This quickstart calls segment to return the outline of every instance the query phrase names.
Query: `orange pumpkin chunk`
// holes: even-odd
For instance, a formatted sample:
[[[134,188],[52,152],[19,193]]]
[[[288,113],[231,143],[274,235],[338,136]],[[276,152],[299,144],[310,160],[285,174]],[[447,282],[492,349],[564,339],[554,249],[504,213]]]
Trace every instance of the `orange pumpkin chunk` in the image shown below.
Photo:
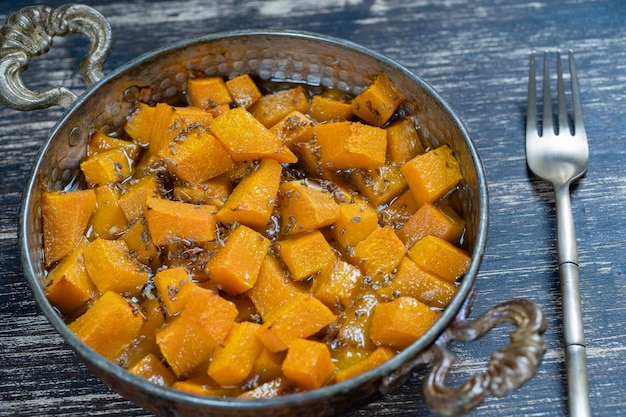
[[[216,76],[217,77],[199,78],[193,78],[188,80],[187,85],[187,96],[191,104],[194,106],[207,110],[223,104],[230,104],[233,100],[225,83],[222,77]]]
[[[158,260],[159,250],[155,244],[152,241],[149,234],[145,218],[141,218],[134,223],[124,234],[121,238],[125,241],[132,256],[145,265],[151,266]]]
[[[315,120],[319,122],[336,121],[346,121],[352,119],[354,116],[351,103],[342,101],[334,98],[320,95],[316,95],[312,97],[309,110],[309,115]]]
[[[359,268],[349,263],[342,260],[336,259],[330,267],[324,268],[318,277],[316,277],[312,290],[315,297],[319,299],[330,308],[336,310],[344,310],[349,306],[362,282],[362,275]]]
[[[461,236],[465,228],[465,222],[453,209],[448,206],[442,205],[434,205],[430,203],[424,203],[406,222],[397,232],[398,237],[404,242],[407,247],[411,247],[416,242],[426,236],[431,235],[439,237],[453,243],[457,242]]]
[[[282,366],[282,370],[288,380],[295,383],[301,388],[305,390],[312,390],[320,387],[328,381],[335,370],[335,365],[333,364],[330,352],[326,344],[315,341],[303,339],[295,339],[290,345],[285,359]]]
[[[104,184],[96,187],[96,207],[90,221],[93,235],[99,237],[106,239],[114,239],[118,237],[125,231],[128,226],[125,214],[119,205],[120,191],[118,187],[110,184]]]
[[[334,239],[345,252],[350,254],[352,250],[372,232],[378,227],[378,220],[377,211],[367,202],[362,199],[357,199],[352,203],[340,203],[340,215],[334,224],[332,230]]]
[[[42,193],[41,202],[44,256],[48,267],[71,252],[76,245],[81,239],[96,205],[96,192],[92,189],[67,192],[54,191]]]
[[[407,187],[407,183],[399,169],[393,165],[385,164],[376,169],[368,170],[357,170],[353,173],[352,178],[358,189],[361,193],[364,196],[375,206],[386,204],[394,198],[400,195]]]
[[[467,271],[471,262],[471,258],[465,251],[438,237],[429,235],[415,243],[408,251],[409,257],[421,268],[436,275],[441,278],[449,282],[453,283]]]
[[[143,323],[143,319],[137,308],[116,292],[106,291],[87,311],[68,326],[76,336],[101,355],[115,362],[138,334]]]
[[[288,381],[283,377],[279,377],[275,379],[264,383],[255,388],[245,392],[241,394],[238,398],[251,399],[271,398],[276,397],[282,394],[288,386]]]
[[[390,348],[384,347],[378,347],[366,358],[348,367],[337,372],[336,377],[336,382],[341,382],[366,372],[379,366],[392,358],[396,355],[396,351]]]
[[[304,280],[319,272],[331,264],[337,257],[323,235],[318,229],[289,239],[285,239],[279,242],[279,253],[281,258],[291,273],[292,277],[297,281]]]
[[[270,314],[268,318],[263,324],[261,329],[257,332],[257,336],[262,340],[264,345],[272,352],[278,352],[288,349],[292,341],[301,338],[306,338],[316,333],[334,321],[335,317],[331,310],[320,301],[309,294],[298,294],[280,306],[277,310]]]
[[[425,333],[430,328],[437,318],[437,314],[426,305],[410,297],[401,297],[393,301],[376,305],[373,310],[371,323],[370,336],[373,342],[379,346],[385,346],[400,350],[407,347]]]
[[[228,235],[225,243],[210,260],[208,265],[209,277],[227,292],[233,294],[240,294],[252,288],[257,280],[261,266],[269,248],[271,242],[259,233],[244,225],[240,225]]]
[[[118,183],[127,178],[131,175],[132,169],[129,157],[126,151],[122,147],[101,152],[86,159],[79,165],[82,171],[88,184],[94,185]]]
[[[293,150],[295,144],[310,140],[312,135],[314,122],[304,114],[296,110],[294,110],[270,128],[270,131],[276,135],[281,141],[289,146]]]
[[[226,86],[230,94],[237,106],[247,109],[254,104],[261,98],[262,94],[249,74],[243,74],[226,81]]]
[[[149,142],[154,118],[155,108],[140,101],[134,109],[133,109],[124,126],[124,131],[132,138],[134,142],[142,146],[147,146]]]
[[[406,252],[406,248],[403,243],[399,240],[394,231],[387,226],[376,229],[364,240],[357,245],[354,251],[354,256],[356,261],[365,275],[372,277],[374,280],[379,281],[385,276],[390,274],[403,258]]]
[[[157,356],[151,353],[144,357],[138,362],[129,368],[129,372],[142,377],[156,384],[164,386],[171,386],[176,382],[176,378],[172,372],[165,366]]]
[[[201,205],[203,204],[216,206],[219,210],[225,204],[232,191],[232,185],[230,180],[224,176],[220,176],[204,182],[200,184],[174,184],[173,193],[173,199],[187,203]]]
[[[462,178],[459,165],[452,153],[450,147],[444,145],[423,154],[416,156],[401,167],[401,172],[405,177],[410,189],[419,205],[428,202],[432,203],[453,189]]]
[[[387,157],[388,161],[398,166],[402,166],[406,162],[418,155],[424,153],[424,148],[421,142],[413,121],[409,118],[405,118],[386,127],[387,137]]]
[[[131,159],[135,159],[139,152],[140,148],[138,144],[134,142],[106,135],[99,130],[95,130],[90,136],[87,148],[87,156],[89,157],[108,150],[115,149],[123,149],[128,157]]]
[[[148,175],[137,181],[131,183],[123,194],[118,198],[118,204],[128,222],[132,223],[145,215],[145,208],[148,198],[155,197],[160,195],[158,182],[154,175]]]
[[[399,105],[405,100],[405,96],[397,89],[384,73],[380,73],[376,78],[373,83],[360,93],[352,102],[352,109],[354,114],[373,126],[382,126],[390,119]]]
[[[302,113],[307,113],[309,106],[308,98],[301,86],[289,89],[278,91],[274,93],[263,95],[250,109],[251,114],[265,126],[269,128],[293,111],[296,110]]]
[[[340,210],[339,206],[328,191],[315,184],[306,181],[298,180],[286,182],[281,184],[279,188],[279,209],[281,220],[281,229],[284,234],[294,234],[308,231],[330,225],[338,219],[340,214]]]
[[[205,205],[196,205],[175,201],[158,198],[149,198],[147,202],[146,217],[148,228],[151,236],[155,244],[159,245],[163,245],[179,240],[186,240],[198,242],[206,242],[214,240],[216,235],[217,218],[215,214],[216,210],[215,206]]]
[[[187,271],[180,266],[175,268],[170,268],[159,271],[153,278],[154,284],[159,294],[161,301],[165,307],[167,312],[171,316],[176,316],[183,308],[193,291],[193,285],[190,280]]]
[[[419,206],[414,197],[411,191],[407,189],[399,196],[391,202],[382,214],[382,223],[391,227],[395,230],[399,229],[417,210]]]

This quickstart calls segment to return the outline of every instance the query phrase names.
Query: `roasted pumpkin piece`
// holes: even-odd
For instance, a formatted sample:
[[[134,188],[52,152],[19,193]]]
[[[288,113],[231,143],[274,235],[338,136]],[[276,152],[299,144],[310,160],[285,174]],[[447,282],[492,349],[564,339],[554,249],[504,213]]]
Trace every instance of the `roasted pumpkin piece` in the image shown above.
[[[228,293],[238,295],[252,288],[257,280],[261,266],[270,246],[270,241],[260,233],[244,225],[239,225],[229,234],[224,244],[210,260],[207,266],[210,279],[218,284]]]
[[[171,242],[180,241],[209,242],[215,239],[217,223],[216,210],[215,206],[207,205],[197,205],[153,197],[148,199],[146,207],[146,218],[149,232],[155,245],[164,245]]]
[[[379,73],[373,83],[355,97],[352,102],[352,109],[355,115],[374,126],[383,126],[391,117],[401,103],[405,100],[405,96],[397,89],[393,83],[384,73]]]
[[[363,277],[359,268],[349,263],[339,259],[336,259],[331,266],[324,268],[320,274],[316,277],[311,290],[313,295],[334,311],[343,311],[352,304],[355,294],[362,284]]]
[[[364,275],[371,277],[375,282],[379,283],[386,277],[390,275],[405,255],[407,250],[403,243],[399,240],[392,228],[384,226],[376,229],[354,248],[354,255],[355,263],[360,267]]]
[[[321,342],[304,339],[295,339],[290,345],[285,359],[282,366],[283,373],[288,380],[296,384],[303,390],[312,390],[320,387],[326,383],[335,371],[335,366],[332,361],[331,355],[327,345]]]
[[[354,116],[352,109],[352,104],[349,102],[342,101],[335,98],[322,95],[316,95],[312,97],[309,109],[309,114],[316,122],[343,121],[351,120]]]
[[[204,130],[198,129],[194,129],[187,133],[163,148],[157,153],[161,157],[171,172],[175,173],[180,179],[189,183],[198,184],[220,175],[235,168],[234,163],[229,154],[218,140]]]
[[[366,372],[379,366],[391,359],[396,355],[396,350],[386,347],[378,347],[366,358],[344,369],[339,370],[336,374],[335,379],[336,382],[341,382]]]
[[[304,289],[288,277],[287,272],[280,261],[270,253],[264,259],[258,274],[258,278],[254,286],[246,293],[252,301],[256,309],[263,319],[266,320],[271,312],[275,310],[288,300],[292,298],[297,294],[304,292]]]
[[[45,288],[45,294],[49,301],[64,314],[68,314],[80,308],[93,298],[97,290],[94,284],[86,271],[83,260],[83,251],[87,244],[87,238],[82,238],[72,251],[59,262],[47,275],[47,284]]]
[[[424,203],[404,224],[397,232],[398,237],[404,242],[407,247],[411,247],[416,242],[426,236],[431,235],[439,237],[453,243],[457,243],[465,228],[465,222],[451,207],[444,205],[434,205],[430,203]]]
[[[257,230],[263,229],[266,225],[274,208],[281,178],[282,168],[278,162],[272,159],[262,159],[254,171],[240,181],[235,188],[224,205],[217,213],[218,220],[224,224],[240,223]]]
[[[174,107],[164,103],[156,103],[153,119],[153,123],[149,142],[148,155],[155,155],[174,141],[182,139],[190,132],[201,129],[207,129],[213,119],[213,115],[197,107]]]
[[[257,387],[247,391],[241,394],[238,398],[249,399],[254,399],[271,398],[276,397],[280,395],[288,388],[289,384],[285,377],[279,377],[273,380],[265,382]]]
[[[105,184],[95,187],[96,197],[96,208],[93,214],[90,222],[93,236],[108,239],[114,239],[118,237],[127,229],[128,225],[125,214],[119,205],[120,191],[116,185],[110,184]]]
[[[161,361],[156,355],[150,353],[143,358],[128,369],[129,372],[135,375],[140,376],[156,384],[163,386],[172,386],[176,381],[176,377]]]
[[[97,238],[87,245],[83,252],[84,260],[86,269],[95,285],[101,293],[112,291],[122,294],[138,295],[144,285],[148,282],[149,274],[144,266],[131,257],[127,244],[124,240],[110,240]]]
[[[45,261],[48,267],[71,252],[83,236],[96,205],[96,192],[92,189],[65,192],[53,191],[44,191],[41,195],[41,206],[43,246]]]
[[[378,346],[385,346],[400,350],[404,349],[414,342],[428,330],[437,319],[438,314],[425,304],[411,297],[400,297],[393,301],[376,305],[373,310],[372,315],[370,336],[373,342]]]
[[[454,188],[462,178],[459,166],[449,146],[444,145],[423,154],[416,156],[401,167],[401,172],[404,175],[416,201],[420,205],[426,202],[434,202]]]
[[[132,173],[132,163],[126,151],[122,147],[101,152],[86,159],[79,165],[82,171],[88,184],[92,186],[105,184],[118,183],[129,177]]]
[[[213,347],[223,346],[225,340],[232,327],[234,326],[238,312],[234,303],[224,298],[217,292],[201,288],[197,285],[193,287],[193,291],[180,315],[188,320],[199,325],[199,333],[204,339],[208,340]]]
[[[132,226],[125,232],[121,238],[125,241],[127,245],[132,257],[136,258],[139,262],[148,266],[154,267],[158,266],[159,249],[152,241],[149,234],[146,220],[142,217],[134,222]]]
[[[164,269],[156,273],[153,279],[154,284],[158,292],[160,299],[169,315],[174,316],[178,314],[183,308],[193,291],[193,285],[187,272],[183,267],[172,268]]]
[[[262,158],[274,159],[281,163],[292,163],[298,161],[295,156],[285,145],[281,140],[243,108],[234,108],[216,118],[211,125],[211,131],[224,146],[234,161],[250,161]]]
[[[143,319],[136,305],[130,302],[114,291],[105,291],[84,314],[68,325],[69,329],[79,338],[98,353],[110,360],[115,361],[123,354],[125,350],[137,336],[143,323]]]
[[[192,204],[214,205],[218,209],[222,208],[230,195],[232,191],[232,185],[230,179],[226,176],[220,176],[204,182],[200,184],[174,184],[173,191],[173,199]]]
[[[362,195],[366,197],[374,206],[378,206],[387,204],[394,198],[399,196],[408,186],[406,181],[399,168],[395,165],[385,164],[376,169],[368,170],[355,170],[352,176],[353,181]]]
[[[312,182],[301,180],[293,180],[281,184],[279,188],[279,209],[282,233],[288,235],[300,233],[324,227],[332,224],[340,217],[340,208],[328,190]]]
[[[383,287],[378,290],[378,294],[387,300],[391,300],[403,296],[411,297],[431,307],[441,308],[445,308],[453,298],[457,291],[457,286],[434,275],[421,269],[418,265],[407,256],[405,256],[398,266],[397,271],[390,284]]]
[[[226,387],[230,386],[234,386],[243,382],[250,374],[256,359],[263,346],[262,342],[257,338],[256,333],[260,328],[261,324],[245,321],[234,325],[227,337],[223,346],[216,348],[212,356],[211,362],[208,368],[208,375],[219,384]]]
[[[247,109],[254,104],[261,98],[262,94],[254,81],[249,74],[242,74],[226,81],[226,86],[233,100],[237,106]]]
[[[303,293],[297,295],[283,303],[280,307],[270,314],[263,324],[261,329],[257,332],[257,336],[261,339],[266,348],[272,352],[277,352],[287,350],[291,342],[297,339],[310,337],[324,328],[334,321],[336,317],[329,308],[310,294]]]
[[[377,211],[366,201],[361,198],[357,198],[354,202],[343,203],[339,204],[340,208],[340,215],[333,225],[332,231],[333,237],[343,252],[350,256],[354,248],[359,243],[378,227],[378,218]]]
[[[263,383],[269,381],[274,380],[282,376],[282,364],[286,355],[286,351],[276,352],[271,352],[263,345],[256,358],[252,368],[251,375],[254,378],[258,378],[259,381]]]
[[[313,275],[318,273],[332,264],[337,258],[337,256],[323,235],[319,230],[315,230],[290,238],[279,241],[279,255],[289,270],[294,280],[299,281],[305,280]]]
[[[453,283],[467,271],[471,262],[471,257],[463,250],[445,240],[435,236],[429,235],[416,242],[407,252],[410,258],[421,268],[436,275],[441,278],[451,283]]]
[[[276,135],[281,141],[289,146],[291,150],[294,150],[294,145],[302,142],[311,140],[312,137],[314,121],[301,112],[294,110],[270,128],[270,131]]]
[[[424,148],[420,140],[417,130],[413,121],[409,118],[404,118],[385,127],[387,134],[387,160],[391,163],[401,167],[405,163],[419,154],[424,153]]]
[[[131,223],[140,218],[144,217],[147,198],[160,196],[159,182],[157,180],[155,175],[148,175],[138,180],[132,180],[128,182],[125,190],[118,200],[118,204],[128,222]]]
[[[382,224],[387,225],[397,230],[418,210],[419,206],[412,193],[410,190],[405,190],[402,194],[395,199],[393,199],[386,209],[381,212],[381,220]]]
[[[215,107],[219,105],[232,103],[233,100],[226,85],[226,84],[221,76],[213,76],[215,77],[199,78],[190,78],[187,83],[187,96],[191,105],[207,110]]]
[[[386,145],[386,133],[383,129],[358,122],[345,121],[340,122],[316,124],[313,128],[313,133],[318,149],[321,168],[329,170],[360,169],[375,169],[385,164]]]
[[[154,116],[155,108],[143,102],[139,102],[133,109],[128,118],[124,127],[126,134],[132,138],[134,142],[143,147],[149,146],[150,138]]]
[[[295,110],[305,114],[308,112],[309,106],[308,98],[303,88],[299,85],[298,87],[287,89],[264,95],[252,106],[249,109],[253,116],[262,123],[265,127],[269,128],[277,123],[291,112]]]
[[[140,146],[134,142],[109,136],[98,130],[96,130],[91,133],[87,147],[87,157],[89,157],[108,150],[115,149],[124,149],[128,157],[133,160],[137,157],[140,150]]]

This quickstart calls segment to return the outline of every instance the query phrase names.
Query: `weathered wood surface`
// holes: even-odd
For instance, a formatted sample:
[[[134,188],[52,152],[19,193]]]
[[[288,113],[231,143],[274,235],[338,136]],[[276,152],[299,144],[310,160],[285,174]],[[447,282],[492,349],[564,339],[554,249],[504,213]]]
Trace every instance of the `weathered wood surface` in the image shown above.
[[[107,16],[113,28],[113,49],[104,70],[109,71],[140,54],[178,40],[217,31],[247,28],[288,28],[318,32],[354,41],[396,60],[426,80],[454,107],[472,135],[485,163],[490,189],[490,232],[487,250],[477,283],[478,292],[473,309],[473,317],[502,301],[525,296],[540,305],[547,317],[547,352],[535,378],[506,398],[488,398],[471,416],[564,416],[567,411],[565,394],[558,277],[555,267],[555,222],[552,191],[547,184],[529,175],[525,162],[524,131],[528,53],[532,50],[575,49],[591,150],[589,172],[572,190],[579,239],[582,297],[588,347],[591,399],[594,416],[614,416],[626,414],[626,306],[626,260],[624,252],[626,189],[626,156],[624,99],[626,95],[626,3],[621,0],[524,1],[520,0],[339,0],[291,1],[183,0],[155,1],[85,1]],[[59,108],[24,113],[0,107],[0,359],[0,416],[144,416],[148,414],[106,388],[76,357],[38,311],[22,273],[17,243],[17,228],[21,194],[41,144],[62,112]],[[79,92],[83,88],[76,70],[87,45],[81,36],[71,36],[57,41],[49,54],[34,61],[24,77],[31,87],[64,84]],[[422,373],[401,388],[363,409],[352,412],[351,417],[388,416],[430,416],[421,399]],[[507,342],[506,329],[500,329],[477,344],[453,346],[459,360],[449,384],[454,385],[483,368],[490,353]],[[3,23],[10,12],[31,2],[4,1],[0,1],[0,19]],[[45,3],[55,7],[63,2],[51,0]]]

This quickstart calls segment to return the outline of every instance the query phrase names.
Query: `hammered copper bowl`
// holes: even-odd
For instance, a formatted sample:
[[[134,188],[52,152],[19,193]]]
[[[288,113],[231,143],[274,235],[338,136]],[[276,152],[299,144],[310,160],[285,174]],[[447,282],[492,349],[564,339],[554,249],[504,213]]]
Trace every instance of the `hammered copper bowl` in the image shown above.
[[[24,195],[19,232],[25,276],[31,286],[38,305],[54,327],[80,357],[104,382],[129,400],[159,416],[312,416],[337,415],[371,401],[402,383],[418,368],[432,367],[425,383],[425,401],[435,412],[446,415],[460,414],[474,408],[487,394],[502,395],[519,386],[534,374],[545,349],[542,337],[544,322],[540,310],[527,300],[513,300],[495,307],[472,323],[466,320],[480,263],[485,249],[487,232],[487,188],[482,163],[466,129],[447,103],[425,82],[397,63],[370,50],[349,42],[311,33],[280,31],[244,31],[214,34],[173,44],[140,57],[104,76],[100,70],[110,47],[110,26],[99,13],[87,6],[70,5],[53,10],[42,6],[24,9],[10,17],[2,31],[0,95],[4,104],[19,110],[27,110],[59,104],[67,110],[52,130],[42,147]],[[468,225],[463,247],[473,256],[471,266],[461,281],[457,294],[438,320],[422,337],[387,363],[350,380],[311,391],[262,400],[223,399],[194,395],[154,384],[130,373],[96,353],[74,335],[44,295],[45,282],[39,201],[42,189],[65,189],[81,182],[79,163],[85,155],[89,133],[94,127],[111,134],[120,132],[131,107],[137,100],[148,102],[174,102],[184,97],[187,78],[198,75],[231,77],[243,73],[252,74],[262,80],[302,83],[312,87],[336,88],[355,95],[372,81],[379,72],[384,72],[408,98],[401,110],[413,117],[422,137],[434,146],[449,144],[460,163],[463,179],[456,194],[456,206]],[[63,87],[31,92],[22,85],[20,74],[33,56],[47,52],[53,37],[74,31],[86,33],[91,39],[91,49],[80,70],[89,88],[78,98]],[[478,338],[503,320],[514,324],[510,345],[493,354],[487,371],[474,377],[457,390],[448,389],[443,382],[451,361],[446,345],[453,339],[468,341]]]

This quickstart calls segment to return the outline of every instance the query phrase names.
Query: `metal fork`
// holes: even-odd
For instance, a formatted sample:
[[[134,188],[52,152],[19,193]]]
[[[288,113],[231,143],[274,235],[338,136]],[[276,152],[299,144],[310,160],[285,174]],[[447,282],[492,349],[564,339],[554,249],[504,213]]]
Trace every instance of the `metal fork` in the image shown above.
[[[550,90],[548,62],[548,53],[544,52],[542,115],[542,132],[539,132],[537,121],[535,53],[531,53],[529,68],[528,101],[526,131],[526,154],[528,167],[538,176],[552,183],[556,199],[558,263],[562,295],[564,338],[568,388],[568,400],[570,415],[577,417],[591,417],[587,370],[586,347],[583,327],[579,285],[578,256],[573,215],[570,198],[570,184],[585,173],[588,163],[588,144],[583,118],[581,101],[573,54],[570,49],[569,59],[572,106],[573,114],[572,121],[573,133],[570,127],[565,92],[560,52],[557,52],[558,125],[553,124],[552,101]]]

